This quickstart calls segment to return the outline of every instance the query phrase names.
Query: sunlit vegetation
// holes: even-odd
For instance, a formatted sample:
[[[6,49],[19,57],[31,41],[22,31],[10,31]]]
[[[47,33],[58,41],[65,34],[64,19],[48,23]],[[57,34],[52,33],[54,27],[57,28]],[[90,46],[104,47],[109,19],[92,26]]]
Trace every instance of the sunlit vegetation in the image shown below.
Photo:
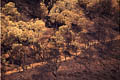
[[[106,57],[104,55],[108,54],[109,55],[106,51],[108,48],[109,45],[113,44],[114,40],[119,40],[119,29],[120,31],[119,24],[119,14],[120,10],[119,6],[120,2],[119,0],[2,0],[1,19],[1,38],[2,68],[2,72],[3,76],[2,76],[4,79],[4,74],[5,72],[21,66],[25,71],[25,65],[29,65],[36,62],[46,62],[49,64],[55,64],[56,69],[58,69],[58,67],[57,62],[61,60],[61,56],[63,56],[66,61],[66,57],[77,56],[81,53],[85,56],[92,58],[95,52],[102,58]],[[119,54],[115,54],[111,53],[109,54],[113,56],[116,58],[115,55],[120,56]],[[115,48],[116,51],[119,48]]]

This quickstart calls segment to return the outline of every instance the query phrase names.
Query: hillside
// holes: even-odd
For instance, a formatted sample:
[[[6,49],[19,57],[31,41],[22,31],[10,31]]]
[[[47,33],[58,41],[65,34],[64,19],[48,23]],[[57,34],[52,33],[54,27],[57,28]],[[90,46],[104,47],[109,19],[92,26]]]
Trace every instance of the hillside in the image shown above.
[[[1,58],[2,80],[108,80],[120,80],[120,50],[119,52],[120,46],[120,26],[119,19],[120,7],[119,9],[120,1],[118,0],[2,0],[1,3],[1,34],[1,54],[2,52]]]

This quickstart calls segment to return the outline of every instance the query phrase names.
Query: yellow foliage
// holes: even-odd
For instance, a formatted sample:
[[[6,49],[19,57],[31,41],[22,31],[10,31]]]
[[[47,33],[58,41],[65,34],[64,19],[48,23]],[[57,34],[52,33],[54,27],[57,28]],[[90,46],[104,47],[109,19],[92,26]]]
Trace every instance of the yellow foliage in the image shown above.
[[[20,14],[17,10],[17,8],[15,8],[15,3],[11,2],[7,3],[2,9],[2,13],[4,13],[7,17],[8,15],[9,19],[13,20],[14,21],[20,18]]]

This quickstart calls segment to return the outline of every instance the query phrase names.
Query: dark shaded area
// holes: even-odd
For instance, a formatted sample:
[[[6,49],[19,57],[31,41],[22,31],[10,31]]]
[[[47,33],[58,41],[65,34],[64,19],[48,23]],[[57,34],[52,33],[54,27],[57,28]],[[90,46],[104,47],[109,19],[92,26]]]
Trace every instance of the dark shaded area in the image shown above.
[[[93,5],[95,6],[89,7],[86,9],[85,10],[86,17],[90,18],[91,20],[97,17],[100,17],[105,18],[106,17],[110,19],[114,22],[118,24],[119,25],[120,25],[119,20],[120,22],[120,17],[119,13],[120,13],[119,7],[118,6],[116,10],[115,6],[113,9],[112,4],[113,6],[112,0],[103,0],[98,3],[97,3]]]
[[[55,21],[54,23],[52,22],[51,21],[50,16],[46,16],[45,19],[46,27],[50,28],[54,28],[57,29],[61,26],[66,24]]]

